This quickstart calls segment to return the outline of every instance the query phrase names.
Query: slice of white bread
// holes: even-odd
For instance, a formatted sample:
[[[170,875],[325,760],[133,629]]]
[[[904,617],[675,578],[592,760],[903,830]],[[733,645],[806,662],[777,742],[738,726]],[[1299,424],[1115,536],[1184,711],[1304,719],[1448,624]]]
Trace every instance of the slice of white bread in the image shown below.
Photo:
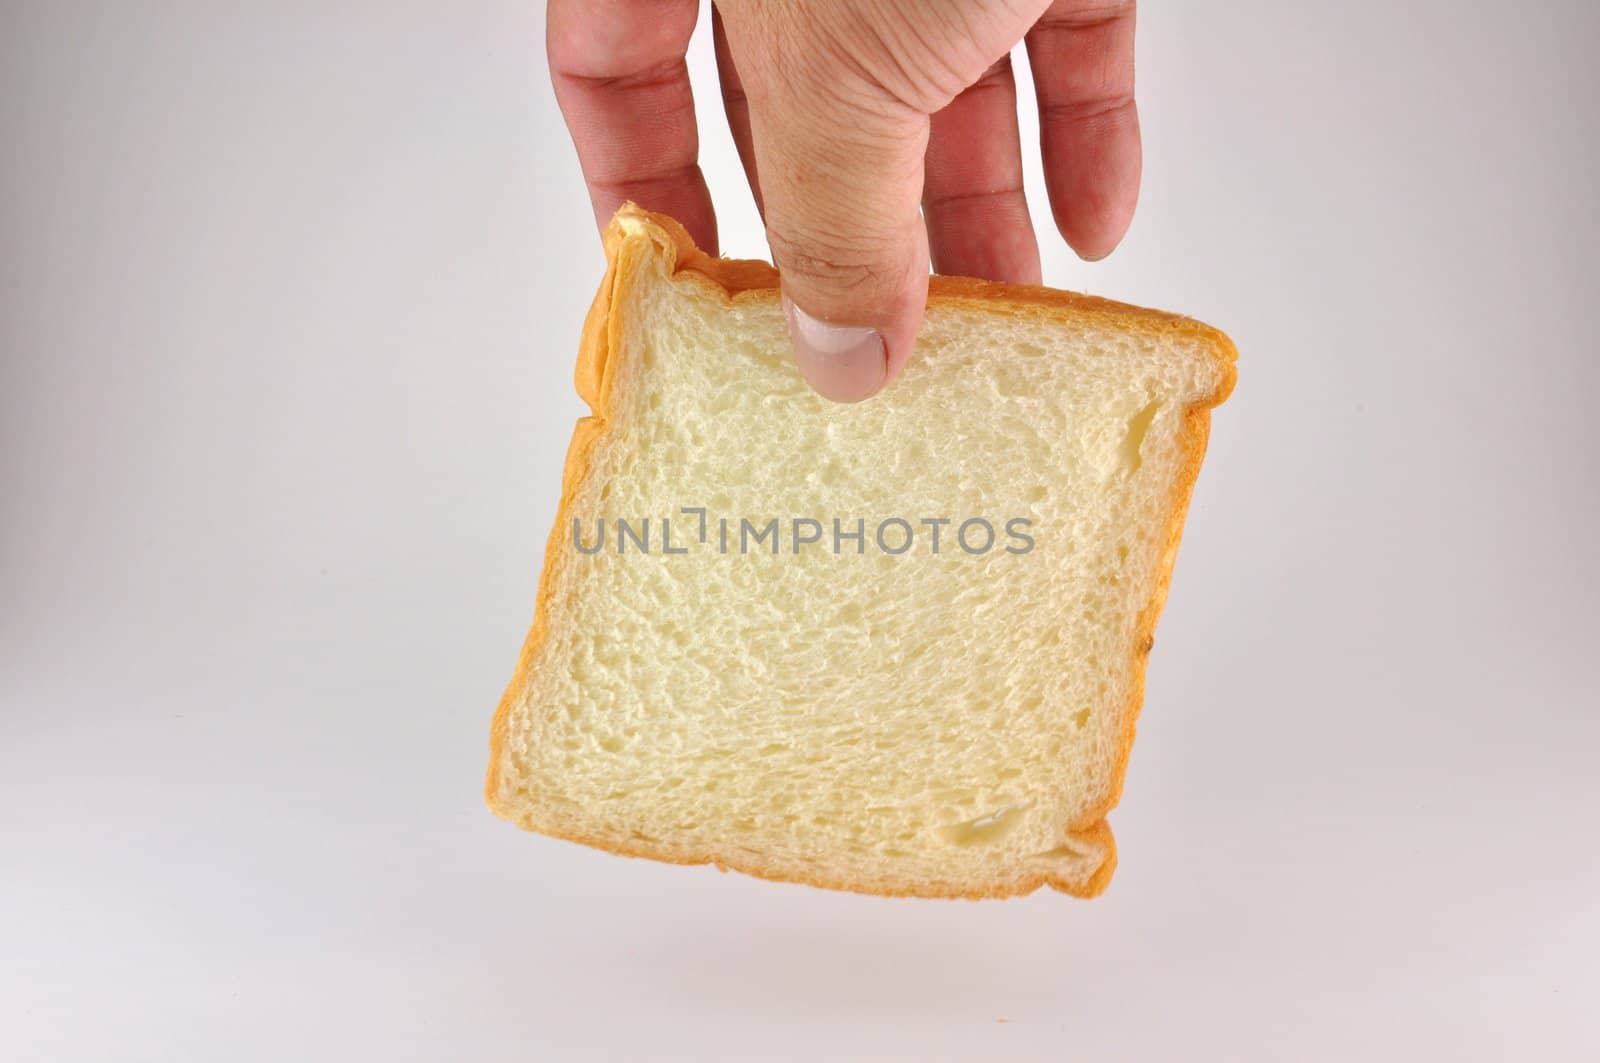
[[[1190,319],[1051,290],[933,277],[925,325],[905,374],[869,402],[838,406],[811,393],[793,364],[772,267],[705,256],[675,221],[626,205],[604,235],[609,267],[584,329],[576,385],[594,413],[578,422],[567,458],[557,525],[548,542],[533,627],[494,722],[487,794],[493,812],[525,828],[630,855],[716,865],[770,878],[886,895],[1005,897],[1047,885],[1085,897],[1105,888],[1116,860],[1106,814],[1117,802],[1143,691],[1143,672],[1208,433],[1208,413],[1233,387],[1235,350],[1225,335]]]

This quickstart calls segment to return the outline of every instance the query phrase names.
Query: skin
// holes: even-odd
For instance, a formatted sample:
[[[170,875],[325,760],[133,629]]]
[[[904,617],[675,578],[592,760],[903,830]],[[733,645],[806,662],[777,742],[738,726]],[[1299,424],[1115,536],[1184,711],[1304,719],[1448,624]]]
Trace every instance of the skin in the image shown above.
[[[1141,152],[1133,85],[1133,2],[955,0],[720,0],[712,13],[720,84],[730,128],[767,230],[801,371],[819,393],[839,401],[864,400],[894,378],[911,356],[925,306],[929,270],[1008,282],[1040,283],[1039,249],[1025,202],[1010,50],[1025,42],[1034,76],[1045,183],[1059,233],[1080,256],[1093,261],[1111,252],[1128,229],[1137,199]],[[715,211],[698,160],[698,137],[685,53],[700,10],[698,0],[549,0],[546,41],[556,95],[573,138],[599,226],[626,200],[680,219],[702,249],[717,252]]]

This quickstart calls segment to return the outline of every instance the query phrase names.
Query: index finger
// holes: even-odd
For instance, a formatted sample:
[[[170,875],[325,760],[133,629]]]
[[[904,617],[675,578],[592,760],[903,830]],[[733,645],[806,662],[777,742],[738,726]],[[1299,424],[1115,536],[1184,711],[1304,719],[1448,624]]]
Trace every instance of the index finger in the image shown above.
[[[682,221],[698,245],[714,256],[718,246],[714,212],[698,159],[698,133],[685,55],[698,13],[698,0],[549,0],[545,42],[556,96],[576,148],[597,222],[602,228],[625,200]]]

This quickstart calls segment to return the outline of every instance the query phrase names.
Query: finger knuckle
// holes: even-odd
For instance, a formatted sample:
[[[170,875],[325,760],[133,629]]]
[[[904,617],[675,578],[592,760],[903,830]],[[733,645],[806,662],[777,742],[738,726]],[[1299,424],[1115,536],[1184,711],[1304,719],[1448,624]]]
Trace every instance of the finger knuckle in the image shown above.
[[[881,234],[877,239],[865,231],[844,235],[844,226],[798,228],[778,220],[769,225],[769,242],[776,264],[786,277],[812,290],[829,292],[836,298],[853,303],[869,304],[891,296],[905,287],[911,271],[903,251],[905,242],[899,234]]]

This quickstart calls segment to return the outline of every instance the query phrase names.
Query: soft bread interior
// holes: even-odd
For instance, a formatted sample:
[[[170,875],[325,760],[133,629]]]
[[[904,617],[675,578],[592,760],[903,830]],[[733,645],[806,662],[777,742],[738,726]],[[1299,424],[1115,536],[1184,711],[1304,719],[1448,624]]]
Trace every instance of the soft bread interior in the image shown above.
[[[621,242],[603,371],[605,402],[570,480],[545,575],[542,627],[503,708],[489,799],[500,814],[528,828],[645,856],[717,863],[773,877],[874,892],[979,896],[1027,891],[1045,882],[1081,894],[1101,888],[1115,858],[1103,815],[1115,800],[1141,694],[1144,659],[1205,435],[1205,408],[1225,393],[1232,370],[1204,329],[1143,325],[1113,313],[1064,316],[1006,303],[935,298],[905,376],[868,403],[837,406],[812,394],[794,368],[775,292],[729,295],[695,271],[674,272],[674,250],[638,226]],[[954,540],[959,523],[984,517],[996,531],[993,548],[973,555]],[[890,517],[912,525],[913,547],[897,555],[881,550],[874,531]],[[740,551],[740,518],[759,528],[778,518],[781,546]],[[650,523],[651,553],[617,539],[615,519]],[[794,519],[817,519],[824,539],[793,550]],[[865,521],[864,552],[849,538],[833,553],[832,518],[849,532]],[[605,521],[604,547],[590,556],[573,548],[573,519],[588,548]],[[705,507],[710,522],[705,546],[687,507]],[[948,518],[935,556],[924,520]],[[662,552],[662,517],[687,554]],[[717,549],[719,516],[733,522],[729,553]],[[1025,552],[1005,524],[1018,517],[1033,545]],[[894,549],[906,536],[896,524],[885,540]]]

